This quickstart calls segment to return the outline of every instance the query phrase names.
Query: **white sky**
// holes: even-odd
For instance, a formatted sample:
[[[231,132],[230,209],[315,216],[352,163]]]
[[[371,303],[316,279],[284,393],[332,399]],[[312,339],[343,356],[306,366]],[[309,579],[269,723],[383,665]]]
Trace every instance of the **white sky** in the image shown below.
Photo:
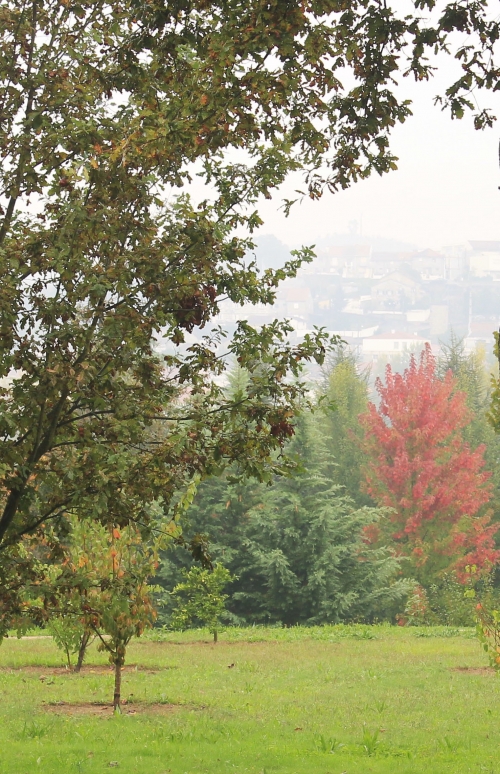
[[[387,237],[413,243],[422,248],[461,244],[470,239],[500,239],[500,173],[498,161],[498,139],[500,135],[500,120],[490,130],[474,131],[471,115],[466,114],[461,121],[452,121],[449,114],[434,106],[433,98],[445,81],[441,76],[425,84],[415,84],[403,78],[404,95],[414,100],[413,117],[395,129],[393,135],[393,150],[399,158],[399,169],[381,178],[377,175],[335,195],[327,194],[318,202],[308,200],[294,207],[288,220],[277,209],[278,201],[264,202],[259,210],[265,221],[260,234],[271,233],[290,246],[313,243],[316,239],[337,233],[347,233],[350,221],[362,221],[363,235]],[[489,106],[500,119],[500,92],[478,95],[482,107]],[[291,199],[295,185],[291,181],[283,189]],[[450,75],[451,67],[446,63],[445,69]]]

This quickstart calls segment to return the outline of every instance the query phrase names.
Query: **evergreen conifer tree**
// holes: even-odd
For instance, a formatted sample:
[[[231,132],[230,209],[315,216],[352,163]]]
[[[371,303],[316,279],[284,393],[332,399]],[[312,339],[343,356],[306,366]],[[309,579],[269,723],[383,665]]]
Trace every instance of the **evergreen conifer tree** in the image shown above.
[[[369,547],[364,539],[364,529],[382,517],[383,509],[364,507],[358,508],[332,479],[335,461],[324,441],[319,426],[323,421],[322,417],[304,413],[299,420],[294,438],[289,445],[288,454],[300,456],[302,472],[292,477],[276,479],[271,486],[231,481],[229,477],[208,480],[202,484],[189,514],[193,529],[208,534],[213,558],[223,563],[237,579],[229,586],[228,609],[240,623],[314,624],[354,620],[369,620],[390,616],[404,606],[402,600],[409,589],[408,581],[395,580],[400,568],[400,562],[386,549]],[[159,575],[174,577],[171,569],[162,568]]]
[[[323,439],[335,462],[331,472],[331,482],[342,487],[344,492],[359,506],[374,505],[373,501],[362,488],[363,474],[362,470],[364,460],[361,444],[363,433],[357,417],[367,410],[369,386],[369,370],[359,370],[355,355],[344,345],[338,345],[331,353],[324,371],[324,376],[320,395],[324,417],[321,422],[321,432]]]

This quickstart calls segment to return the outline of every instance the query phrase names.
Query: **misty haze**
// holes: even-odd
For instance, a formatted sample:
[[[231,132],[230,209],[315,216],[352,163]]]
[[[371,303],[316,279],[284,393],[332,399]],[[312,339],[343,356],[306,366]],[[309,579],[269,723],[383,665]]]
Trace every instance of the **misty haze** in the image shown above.
[[[499,8],[492,0],[97,0],[3,0],[0,17],[0,774],[96,774],[110,769],[139,774],[499,774],[500,576],[500,327]]]

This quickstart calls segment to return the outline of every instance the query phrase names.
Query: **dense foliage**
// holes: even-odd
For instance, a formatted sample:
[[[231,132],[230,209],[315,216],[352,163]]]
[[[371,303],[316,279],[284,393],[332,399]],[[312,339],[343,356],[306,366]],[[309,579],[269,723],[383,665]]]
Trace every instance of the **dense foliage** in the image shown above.
[[[390,416],[383,421],[390,439],[399,431],[402,459],[420,476],[425,472],[428,500],[412,492],[408,499],[418,519],[422,516],[421,532],[397,530],[398,520],[412,514],[386,510],[367,520],[352,521],[354,509],[374,500],[359,490],[366,478],[366,451],[363,441],[368,403],[368,374],[361,372],[354,358],[341,346],[330,354],[317,397],[318,405],[314,416],[304,412],[297,435],[287,448],[299,456],[304,471],[298,478],[275,481],[271,488],[232,480],[230,476],[206,481],[201,487],[189,514],[192,529],[206,533],[212,543],[211,551],[240,577],[230,588],[229,609],[235,621],[330,621],[333,607],[343,606],[321,572],[332,561],[325,546],[341,545],[337,526],[341,522],[355,539],[370,537],[373,546],[388,546],[400,556],[406,556],[398,572],[425,585],[414,585],[408,596],[394,605],[387,599],[376,609],[344,615],[365,618],[397,615],[400,622],[470,624],[475,616],[463,594],[463,567],[473,557],[485,571],[495,563],[497,552],[495,543],[498,512],[494,490],[497,439],[486,418],[488,403],[488,373],[479,353],[465,354],[463,343],[452,337],[435,363],[428,351],[423,353],[419,364],[412,363],[413,372],[390,376],[394,382]],[[163,584],[170,589],[187,558],[168,557],[160,569]],[[356,593],[359,567],[356,562],[343,566],[342,600]],[[370,468],[380,475],[383,446],[377,433],[371,433],[366,442],[372,444]],[[322,521],[326,501],[334,528],[323,541],[314,532]],[[245,384],[246,375],[240,369],[230,376],[231,395]],[[457,498],[455,486],[462,482],[469,499]],[[163,621],[168,622],[168,604],[160,612]],[[402,485],[406,482],[404,465],[399,465]],[[432,499],[433,487],[441,492],[441,499]],[[420,537],[425,528],[428,540],[423,545]],[[494,572],[487,582],[496,585]],[[319,576],[316,592],[310,591]],[[395,502],[380,499],[384,506]],[[470,485],[477,483],[479,495]],[[456,478],[450,474],[460,468]]]
[[[313,339],[292,352],[283,343],[283,326],[276,325],[257,333],[242,323],[230,347],[253,376],[262,361],[267,366],[241,410],[246,433],[237,432],[222,419],[206,427],[208,411],[222,418],[220,394],[214,385],[206,392],[207,374],[223,369],[213,339],[168,357],[162,368],[152,353],[152,338],[160,332],[173,345],[180,345],[186,332],[203,326],[217,312],[219,299],[228,297],[237,302],[271,302],[277,281],[297,266],[259,276],[243,257],[251,242],[235,236],[235,227],[250,234],[260,222],[254,208],[260,196],[269,196],[291,170],[304,170],[306,192],[317,198],[325,186],[334,190],[374,171],[385,172],[396,166],[388,141],[390,129],[409,115],[410,106],[392,90],[394,76],[402,70],[424,80],[433,71],[425,55],[432,50],[447,51],[453,31],[467,33],[467,41],[455,51],[464,75],[446,92],[452,114],[461,117],[472,86],[494,88],[499,76],[492,55],[498,35],[498,21],[489,20],[486,2],[442,3],[433,22],[421,15],[436,3],[416,0],[414,14],[405,15],[369,0],[350,3],[240,2],[173,4],[134,1],[70,3],[9,0],[2,6],[0,82],[2,89],[0,261],[2,280],[0,302],[0,378],[13,380],[1,397],[3,503],[0,518],[0,541],[12,541],[70,509],[121,522],[142,511],[143,501],[160,490],[167,499],[177,481],[212,469],[214,457],[245,461],[254,474],[273,447],[290,432],[288,407],[295,390],[283,386],[282,375],[303,357],[321,356],[321,339]],[[188,431],[162,434],[165,406],[174,428],[182,413],[170,406],[178,387],[199,397]],[[196,173],[208,184],[207,198],[196,204],[185,194],[174,196]],[[492,119],[483,111],[475,117],[478,127]],[[252,400],[256,394],[270,397],[268,403]],[[228,148],[246,154],[223,157]]]
[[[302,623],[311,624],[390,617],[401,607],[411,585],[397,579],[401,565],[388,549],[369,547],[363,537],[363,529],[385,517],[384,509],[357,506],[331,479],[336,464],[320,432],[322,421],[305,414],[300,419],[295,438],[290,442],[288,452],[299,455],[303,472],[293,477],[276,479],[271,486],[231,481],[230,475],[212,479],[203,483],[187,515],[194,530],[206,533],[211,543],[210,552],[237,577],[228,588],[230,595],[227,606],[234,622],[245,623],[280,622],[287,625]],[[159,572],[158,580],[168,586],[176,576],[177,556],[167,556]]]
[[[466,405],[466,394],[458,390],[451,371],[447,371],[442,380],[437,377],[435,360],[428,345],[417,361],[413,355],[409,366],[402,375],[393,373],[391,367],[387,365],[385,382],[377,380],[376,386],[380,401],[378,407],[370,403],[369,410],[360,420],[365,430],[364,448],[367,458],[366,486],[369,493],[379,504],[393,509],[391,515],[369,533],[373,541],[392,541],[401,553],[411,559],[411,572],[422,581],[431,582],[444,570],[455,568],[463,571],[466,564],[476,564],[481,567],[494,565],[500,555],[493,544],[497,525],[489,525],[490,515],[481,508],[489,502],[491,495],[489,475],[484,469],[484,446],[472,450],[463,438],[463,430],[473,418]]]
[[[0,163],[0,579],[0,636],[23,608],[19,590],[36,581],[30,555],[19,547],[24,535],[34,535],[42,544],[52,523],[62,531],[67,514],[121,526],[133,521],[146,530],[153,501],[169,519],[173,499],[199,478],[219,474],[228,464],[267,482],[288,464],[278,452],[294,431],[293,422],[306,387],[298,378],[301,361],[324,359],[326,336],[317,331],[295,347],[288,344],[289,325],[277,322],[256,330],[242,321],[228,344],[221,330],[187,345],[184,338],[209,323],[226,297],[239,304],[272,302],[278,281],[292,275],[311,252],[301,250],[283,270],[259,272],[245,257],[260,219],[256,208],[261,197],[270,197],[292,170],[302,172],[304,194],[316,199],[325,188],[335,191],[375,171],[385,173],[397,165],[389,146],[389,131],[410,114],[410,104],[396,94],[395,79],[402,72],[423,81],[433,72],[427,54],[452,51],[463,69],[444,97],[454,117],[462,117],[472,88],[495,89],[499,81],[494,56],[500,22],[489,19],[487,2],[414,0],[407,13],[373,0],[301,2],[277,0],[171,3],[155,0],[92,1],[6,0],[0,10]],[[228,403],[217,379],[226,368],[226,355],[234,356],[248,371],[249,382],[237,400]],[[186,191],[195,174],[203,191],[195,202]],[[478,127],[491,123],[490,113],[479,110],[474,119]],[[164,358],[154,353],[157,338],[163,338]],[[454,32],[466,39],[454,47]]]

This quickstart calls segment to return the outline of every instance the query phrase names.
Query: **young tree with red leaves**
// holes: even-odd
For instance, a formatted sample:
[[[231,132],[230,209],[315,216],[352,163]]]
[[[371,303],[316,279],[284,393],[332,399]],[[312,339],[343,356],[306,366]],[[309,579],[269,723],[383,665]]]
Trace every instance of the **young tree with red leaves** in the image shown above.
[[[402,375],[395,373],[387,365],[385,383],[378,379],[375,385],[381,401],[377,407],[371,402],[367,413],[359,417],[365,432],[363,447],[367,457],[365,488],[379,504],[393,508],[392,515],[368,532],[370,540],[395,543],[399,553],[408,557],[412,564],[407,571],[424,583],[434,579],[443,571],[454,569],[460,578],[466,564],[472,564],[486,569],[499,559],[500,551],[495,550],[494,537],[498,525],[490,523],[490,515],[483,511],[491,496],[490,474],[484,470],[484,445],[472,450],[463,439],[463,430],[471,420],[465,393],[458,391],[455,379],[449,370],[441,380],[436,373],[436,362],[427,344],[418,361],[412,356],[409,366]]]

